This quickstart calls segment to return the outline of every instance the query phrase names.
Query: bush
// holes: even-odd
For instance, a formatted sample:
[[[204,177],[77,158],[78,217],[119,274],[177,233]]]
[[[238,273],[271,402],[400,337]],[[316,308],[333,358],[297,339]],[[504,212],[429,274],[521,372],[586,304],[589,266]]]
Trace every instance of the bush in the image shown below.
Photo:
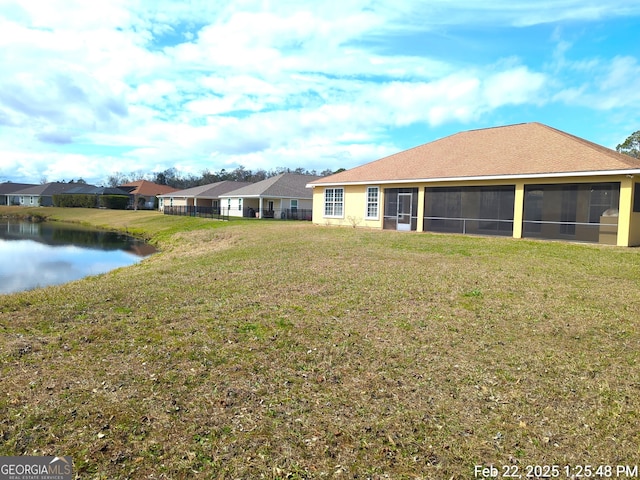
[[[96,195],[88,194],[60,194],[58,195],[53,195],[53,205],[57,207],[71,207],[92,208],[96,208]]]
[[[129,196],[125,195],[104,195],[100,197],[100,206],[105,208],[112,209],[119,209],[123,210],[126,209],[129,203]]]

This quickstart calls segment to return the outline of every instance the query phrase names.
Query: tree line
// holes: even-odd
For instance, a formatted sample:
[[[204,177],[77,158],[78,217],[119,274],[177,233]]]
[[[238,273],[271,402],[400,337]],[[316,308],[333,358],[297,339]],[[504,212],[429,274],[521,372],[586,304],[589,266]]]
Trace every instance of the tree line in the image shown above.
[[[185,189],[225,181],[257,182],[284,173],[325,176],[345,170],[343,169],[332,171],[327,169],[319,172],[302,168],[291,169],[282,167],[269,170],[260,169],[253,172],[241,166],[232,170],[223,169],[213,172],[205,170],[199,175],[191,175],[183,176],[173,167],[160,172],[150,173],[135,172],[125,173],[117,172],[109,176],[107,182],[108,186],[114,187],[139,180],[145,180],[179,189]]]

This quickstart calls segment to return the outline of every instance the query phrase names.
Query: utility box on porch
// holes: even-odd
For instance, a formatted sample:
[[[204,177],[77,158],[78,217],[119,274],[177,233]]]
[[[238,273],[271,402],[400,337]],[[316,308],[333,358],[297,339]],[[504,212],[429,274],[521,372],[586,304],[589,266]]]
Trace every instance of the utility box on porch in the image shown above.
[[[601,216],[600,219],[599,242],[600,244],[617,245],[618,216]]]

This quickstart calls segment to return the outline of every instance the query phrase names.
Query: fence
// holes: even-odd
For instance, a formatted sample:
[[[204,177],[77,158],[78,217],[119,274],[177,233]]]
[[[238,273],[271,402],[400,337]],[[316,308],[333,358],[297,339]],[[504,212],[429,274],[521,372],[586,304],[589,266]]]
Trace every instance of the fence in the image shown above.
[[[262,211],[250,207],[244,209],[243,214],[244,217],[255,218],[253,217],[291,220],[312,221],[312,209],[273,209],[275,210],[262,209]]]
[[[226,213],[219,208],[199,206],[164,206],[163,213],[167,215],[188,216],[211,218],[222,220],[229,220],[228,212]]]

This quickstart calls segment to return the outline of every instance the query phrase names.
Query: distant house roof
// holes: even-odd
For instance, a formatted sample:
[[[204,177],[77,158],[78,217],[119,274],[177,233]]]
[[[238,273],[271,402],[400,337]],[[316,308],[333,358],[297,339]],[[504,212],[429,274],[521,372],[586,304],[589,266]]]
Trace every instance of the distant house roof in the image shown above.
[[[428,181],[484,178],[566,176],[570,174],[609,173],[640,169],[640,161],[599,145],[539,123],[527,123],[514,125],[462,132],[311,182],[309,186],[320,185],[334,185],[354,183],[396,183],[406,181]]]
[[[180,197],[189,198],[193,197],[213,199],[219,198],[220,196],[229,192],[252,184],[249,182],[222,181],[214,183],[195,187],[183,190],[178,190],[168,194],[160,195],[159,196],[164,198],[169,197]]]
[[[38,185],[32,184],[18,183],[8,182],[0,183],[0,195],[4,195],[11,194],[17,191],[22,190],[29,187],[34,187]]]
[[[312,192],[305,187],[309,183],[322,177],[289,173],[284,173],[227,193],[222,197],[241,197],[245,198],[252,197],[296,198],[300,199],[305,198],[312,198]]]
[[[74,188],[67,190],[64,194],[82,194],[105,195],[131,195],[127,191],[114,187],[110,187],[96,186],[87,184],[85,185],[79,185]]]
[[[144,180],[140,180],[138,181],[132,182],[120,185],[117,187],[129,191],[129,193],[136,195],[151,196],[155,196],[170,193],[178,190],[174,188],[166,185],[161,185]]]
[[[69,190],[78,186],[76,183],[70,183],[53,182],[37,185],[33,185],[11,193],[21,195],[50,196],[64,193]]]

